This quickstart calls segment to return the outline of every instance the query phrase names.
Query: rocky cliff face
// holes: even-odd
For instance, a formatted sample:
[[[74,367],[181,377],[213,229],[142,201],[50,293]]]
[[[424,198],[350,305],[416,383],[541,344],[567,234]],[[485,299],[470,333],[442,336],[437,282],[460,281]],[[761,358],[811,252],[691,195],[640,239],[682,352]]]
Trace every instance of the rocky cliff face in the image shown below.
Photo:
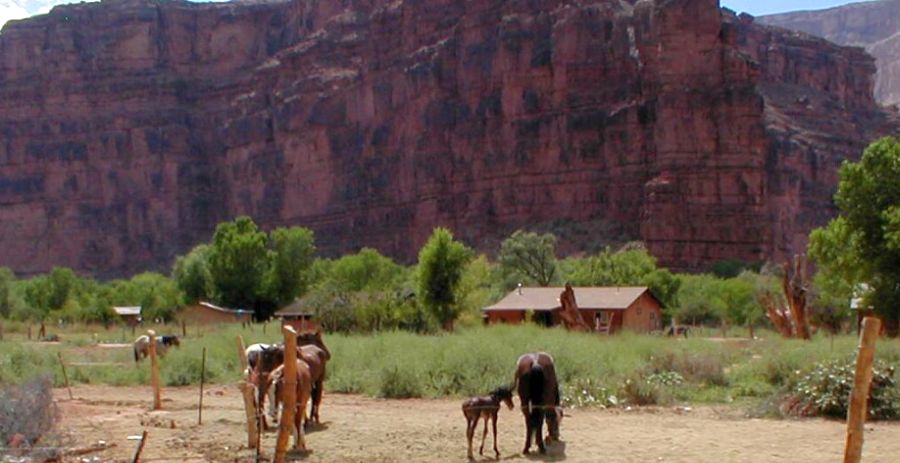
[[[216,222],[247,213],[265,226],[302,225],[315,229],[319,246],[329,254],[371,245],[400,259],[412,259],[435,225],[449,226],[472,245],[485,249],[519,226],[568,223],[566,250],[605,241],[608,230],[641,240],[668,266],[694,270],[719,259],[774,260],[803,249],[808,229],[828,220],[839,161],[858,155],[869,140],[898,128],[872,101],[873,60],[860,50],[837,47],[824,41],[764,27],[719,10],[716,0],[577,1],[573,0],[386,1],[299,0],[267,3],[213,4],[123,0],[57,7],[49,15],[6,25],[0,37],[0,264],[28,274],[61,264],[104,276],[169,266],[174,255],[208,239]]]
[[[853,4],[819,11],[808,11],[762,16],[756,19],[763,23],[808,33],[825,38],[837,44],[864,47],[876,60],[877,72],[875,94],[878,101],[884,104],[894,105],[900,103],[900,0],[880,0]]]

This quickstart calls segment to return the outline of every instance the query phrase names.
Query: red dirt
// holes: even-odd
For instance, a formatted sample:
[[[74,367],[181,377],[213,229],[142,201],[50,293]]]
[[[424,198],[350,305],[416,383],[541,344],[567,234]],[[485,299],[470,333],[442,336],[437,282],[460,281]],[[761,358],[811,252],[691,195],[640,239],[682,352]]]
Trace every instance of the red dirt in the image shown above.
[[[807,462],[838,461],[842,455],[846,429],[842,422],[816,419],[784,420],[747,419],[731,408],[719,407],[653,408],[632,411],[590,409],[569,411],[561,426],[563,442],[544,457],[520,455],[525,427],[519,411],[500,410],[499,424],[501,460],[589,462],[599,461],[628,462],[666,461],[671,462]],[[204,399],[203,426],[197,426],[198,387],[168,388],[163,391],[163,411],[150,412],[151,390],[146,387],[79,386],[73,389],[75,400],[69,400],[64,388],[55,391],[62,416],[60,429],[70,435],[74,447],[93,445],[102,439],[116,446],[94,454],[104,461],[130,461],[137,441],[126,439],[148,429],[148,441],[143,453],[145,462],[253,461],[255,452],[248,450],[242,402],[236,386],[207,387]],[[321,414],[323,425],[307,434],[308,453],[291,455],[308,462],[437,462],[466,460],[465,421],[460,409],[461,400],[387,400],[326,392]],[[867,424],[863,458],[869,463],[895,461],[900,451],[900,423]],[[270,432],[263,437],[263,456],[271,457],[276,433]],[[486,455],[490,455],[490,435],[486,444]]]

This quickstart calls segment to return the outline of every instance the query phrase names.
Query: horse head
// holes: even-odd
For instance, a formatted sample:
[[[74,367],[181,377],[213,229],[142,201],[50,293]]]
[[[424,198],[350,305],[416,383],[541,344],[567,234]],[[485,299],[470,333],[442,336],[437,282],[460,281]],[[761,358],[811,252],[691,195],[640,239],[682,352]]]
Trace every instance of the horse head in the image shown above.
[[[491,395],[496,398],[498,402],[502,402],[506,404],[511,411],[514,407],[512,397],[512,392],[510,388],[506,386],[502,386],[491,392]]]
[[[321,330],[317,330],[313,332],[304,332],[297,335],[298,346],[307,345],[314,345],[322,349],[326,355],[325,359],[330,360],[331,356],[330,352],[324,343]]]
[[[260,352],[256,366],[260,373],[267,373],[278,367],[279,365],[283,364],[284,358],[284,350],[282,346],[274,345],[264,346]]]

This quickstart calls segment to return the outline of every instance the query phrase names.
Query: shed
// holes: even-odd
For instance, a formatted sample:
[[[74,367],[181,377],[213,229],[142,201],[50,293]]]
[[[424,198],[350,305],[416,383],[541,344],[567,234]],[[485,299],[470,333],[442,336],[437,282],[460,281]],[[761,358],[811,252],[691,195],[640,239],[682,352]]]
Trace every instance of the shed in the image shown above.
[[[113,311],[129,326],[136,326],[141,323],[142,319],[141,317],[142,307],[140,306],[129,306],[125,307],[113,307]]]
[[[194,324],[246,323],[252,322],[253,312],[248,310],[224,308],[208,302],[201,301],[180,308],[176,316],[179,321]]]
[[[282,322],[282,326],[292,326],[298,333],[305,332],[315,331],[320,329],[318,322],[314,320],[314,310],[308,298],[298,298],[286,306],[278,310],[274,315],[276,318],[280,318]]]
[[[638,332],[648,332],[661,329],[662,323],[662,305],[652,294],[647,287],[573,287],[579,312],[594,331],[611,333],[625,329]],[[533,322],[546,326],[555,326],[561,323],[560,311],[561,305],[559,298],[565,287],[519,287],[495,304],[484,308],[487,323],[522,323],[530,317]]]

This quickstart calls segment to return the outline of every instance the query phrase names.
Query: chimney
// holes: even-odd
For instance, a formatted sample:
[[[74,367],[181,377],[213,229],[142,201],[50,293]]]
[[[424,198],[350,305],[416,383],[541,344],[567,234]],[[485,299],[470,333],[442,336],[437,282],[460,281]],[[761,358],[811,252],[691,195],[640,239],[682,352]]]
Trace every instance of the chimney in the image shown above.
[[[517,286],[517,291],[518,295],[522,295],[522,283],[518,283]]]

